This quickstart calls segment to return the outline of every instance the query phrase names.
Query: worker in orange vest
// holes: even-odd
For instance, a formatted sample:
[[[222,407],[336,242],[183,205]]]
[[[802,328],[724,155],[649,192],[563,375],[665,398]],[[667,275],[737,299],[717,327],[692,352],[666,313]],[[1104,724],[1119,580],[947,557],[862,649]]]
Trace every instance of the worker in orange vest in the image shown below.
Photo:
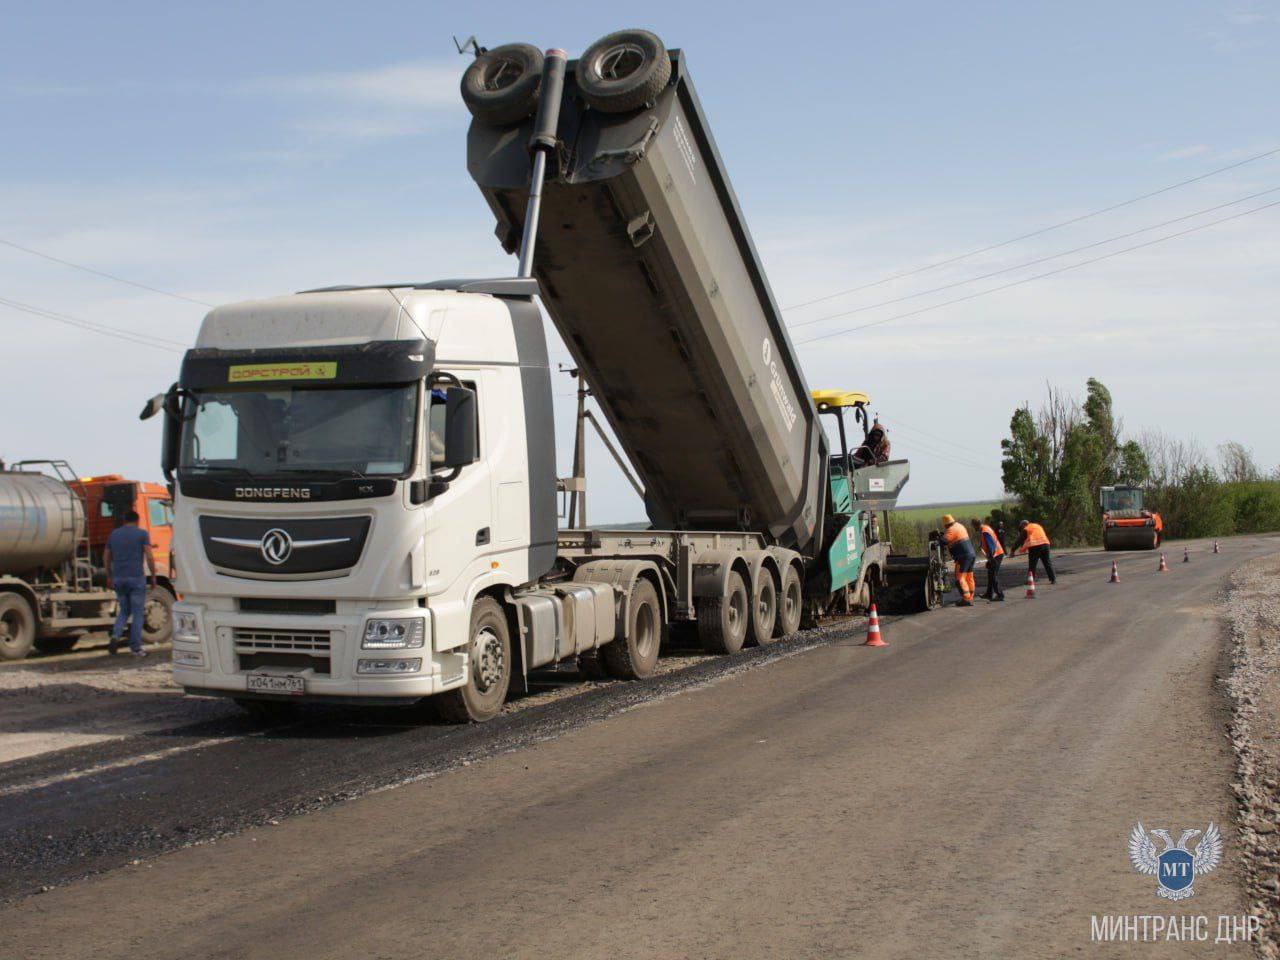
[[[1056,577],[1052,564],[1050,553],[1050,541],[1043,527],[1039,524],[1025,520],[1020,520],[1021,535],[1013,551],[1014,556],[1025,550],[1028,556],[1028,572],[1034,574],[1037,564],[1041,562],[1050,583],[1056,583]]]
[[[973,571],[976,563],[976,555],[967,528],[948,513],[942,517],[943,538],[953,558],[957,588],[962,596],[958,606],[972,606],[975,587],[975,579]]]
[[[988,525],[973,517],[969,523],[978,536],[979,546],[986,558],[987,583],[983,597],[989,601],[1000,602],[1006,598],[999,582],[999,573],[1005,554],[1003,547],[995,531]]]

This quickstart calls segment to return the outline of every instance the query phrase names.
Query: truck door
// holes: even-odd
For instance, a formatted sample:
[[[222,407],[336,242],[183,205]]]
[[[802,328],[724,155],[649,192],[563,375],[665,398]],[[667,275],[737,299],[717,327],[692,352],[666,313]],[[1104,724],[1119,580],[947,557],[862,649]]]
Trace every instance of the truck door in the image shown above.
[[[143,503],[139,503],[139,511],[144,526],[149,532],[157,567],[157,575],[172,579],[171,560],[173,515],[171,502],[167,498],[148,496]]]
[[[463,386],[476,391],[479,416],[479,460],[461,469],[445,490],[424,504],[426,528],[426,586],[433,608],[455,601],[461,608],[468,585],[491,570],[490,555],[496,552],[489,440],[486,422],[492,399],[484,371],[458,371]],[[429,452],[437,465],[443,455],[442,433],[444,403],[441,396],[428,398]]]

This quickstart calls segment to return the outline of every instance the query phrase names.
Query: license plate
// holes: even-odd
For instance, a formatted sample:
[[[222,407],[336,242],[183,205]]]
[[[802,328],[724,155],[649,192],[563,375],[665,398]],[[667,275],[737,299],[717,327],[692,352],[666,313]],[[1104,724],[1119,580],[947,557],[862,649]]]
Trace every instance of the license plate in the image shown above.
[[[292,695],[303,695],[305,691],[305,681],[303,677],[288,675],[255,674],[247,676],[247,690],[257,692]]]

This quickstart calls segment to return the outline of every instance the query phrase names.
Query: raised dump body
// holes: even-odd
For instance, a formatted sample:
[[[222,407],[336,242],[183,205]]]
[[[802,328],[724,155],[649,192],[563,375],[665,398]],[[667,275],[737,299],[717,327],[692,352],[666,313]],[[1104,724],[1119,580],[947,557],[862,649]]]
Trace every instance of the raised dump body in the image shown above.
[[[585,108],[574,81],[578,61],[569,62],[557,134],[564,147],[546,182],[534,259],[544,303],[646,487],[646,511],[658,530],[749,530],[813,556],[824,510],[826,442],[796,357],[679,51],[671,51],[672,79],[649,105],[627,113],[607,113]],[[518,248],[529,190],[531,121],[494,127],[475,119],[468,136],[468,167],[499,220],[498,232],[509,252]]]

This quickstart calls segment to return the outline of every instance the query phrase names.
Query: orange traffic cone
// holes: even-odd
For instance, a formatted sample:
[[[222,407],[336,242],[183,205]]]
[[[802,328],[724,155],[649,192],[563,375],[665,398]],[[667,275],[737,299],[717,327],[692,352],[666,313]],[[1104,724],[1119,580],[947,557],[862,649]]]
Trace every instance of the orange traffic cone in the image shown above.
[[[1189,549],[1184,546],[1184,556],[1183,563],[1190,563],[1189,553]]]
[[[1213,547],[1213,554],[1220,554],[1220,549],[1219,542],[1215,540]]]
[[[1109,582],[1112,583],[1119,583],[1120,581],[1118,570],[1117,562],[1113,560]]]
[[[880,647],[887,646],[887,643],[882,639],[881,634],[877,610],[874,603],[870,606],[867,638],[864,644],[865,646]]]
[[[1160,558],[1158,569],[1158,572],[1167,572],[1169,568],[1168,569],[1166,558],[1164,553],[1161,553]]]
[[[1034,575],[1032,571],[1028,569],[1028,575],[1026,585],[1026,599],[1034,599],[1036,596],[1036,591]]]

